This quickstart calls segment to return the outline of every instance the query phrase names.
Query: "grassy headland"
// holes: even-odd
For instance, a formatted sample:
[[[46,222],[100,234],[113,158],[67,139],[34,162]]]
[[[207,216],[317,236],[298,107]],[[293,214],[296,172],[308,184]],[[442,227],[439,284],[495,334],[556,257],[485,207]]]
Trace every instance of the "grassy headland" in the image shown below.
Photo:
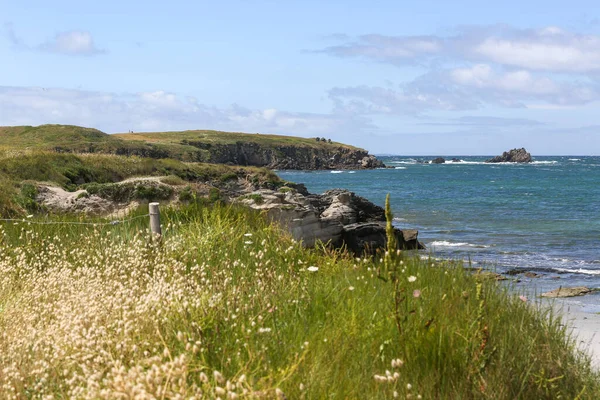
[[[0,149],[11,150],[18,149],[43,150],[74,153],[97,153],[123,155],[134,155],[155,158],[167,158],[195,162],[214,162],[220,158],[235,161],[230,153],[238,146],[248,146],[257,152],[279,155],[283,151],[291,149],[313,153],[326,154],[338,152],[367,152],[355,147],[335,142],[280,135],[252,134],[202,130],[171,132],[134,133],[110,135],[95,129],[69,125],[41,125],[32,126],[0,127]],[[252,158],[243,165],[255,165]]]
[[[268,225],[260,215],[246,209],[196,204],[164,212],[163,219],[166,226],[163,242],[152,244],[145,231],[147,220],[141,219],[122,225],[97,228],[73,225],[4,224],[0,237],[0,398],[200,398],[284,398],[292,399],[353,398],[464,398],[513,399],[598,398],[600,386],[585,357],[576,354],[560,320],[537,311],[489,279],[479,280],[458,263],[422,259],[403,254],[385,259],[355,259],[342,252],[304,249],[276,227]],[[398,285],[378,279],[378,271],[394,269]]]

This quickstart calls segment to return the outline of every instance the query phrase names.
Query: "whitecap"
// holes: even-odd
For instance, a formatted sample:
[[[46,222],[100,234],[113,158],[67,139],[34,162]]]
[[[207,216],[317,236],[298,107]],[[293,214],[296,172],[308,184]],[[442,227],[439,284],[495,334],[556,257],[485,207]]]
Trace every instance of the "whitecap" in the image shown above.
[[[593,270],[580,268],[576,269],[559,268],[555,268],[556,271],[560,272],[575,273],[589,275],[600,275],[600,270]]]
[[[350,171],[347,173],[352,174],[356,173],[356,171]]]
[[[567,160],[571,161],[581,161],[581,159],[575,158],[571,158]]]
[[[336,170],[332,170],[334,171],[330,171],[330,173],[335,174],[339,174],[344,172],[345,171]]]
[[[531,164],[557,164],[558,162],[559,161],[552,160],[550,161],[532,161]]]
[[[441,247],[464,247],[483,248],[487,248],[491,246],[484,245],[480,245],[463,242],[459,242],[455,243],[456,242],[442,241],[435,241],[430,243],[430,246]]]
[[[399,164],[416,164],[417,162],[416,160],[410,159],[407,161],[390,161],[390,163]]]
[[[408,168],[406,167],[395,167],[394,169],[399,170],[403,170]]]

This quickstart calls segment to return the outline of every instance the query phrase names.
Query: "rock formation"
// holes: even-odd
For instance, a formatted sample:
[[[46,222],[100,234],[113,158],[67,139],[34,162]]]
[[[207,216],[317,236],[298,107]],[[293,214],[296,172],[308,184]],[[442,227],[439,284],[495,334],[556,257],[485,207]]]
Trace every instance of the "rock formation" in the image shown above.
[[[556,298],[571,297],[580,296],[591,293],[595,290],[582,286],[580,287],[561,287],[557,289],[541,294],[542,297],[552,298]]]
[[[239,141],[232,144],[215,144],[197,141],[186,141],[184,145],[193,146],[199,149],[193,157],[192,161],[264,167],[282,170],[307,170],[364,169],[385,168],[384,163],[363,149],[352,148],[332,145],[324,147],[314,148],[305,146],[277,145],[268,147],[256,143]]]
[[[268,218],[278,223],[287,229],[297,241],[302,241],[305,246],[312,247],[319,241],[338,247],[346,246],[349,250],[358,255],[374,252],[385,247],[387,242],[385,228],[385,214],[382,208],[349,191],[337,189],[328,191],[320,195],[311,195],[305,196],[295,191],[276,191],[263,189],[241,197],[237,200],[252,208],[265,211]],[[426,248],[417,239],[418,234],[417,230],[403,230],[395,229],[399,249],[422,249]]]
[[[487,163],[500,163],[504,162],[519,163],[528,163],[532,161],[531,154],[527,152],[524,148],[519,149],[513,149],[508,152],[505,152],[501,155],[485,161]]]
[[[431,159],[431,164],[442,164],[446,162],[446,160],[445,159],[441,157],[438,157],[436,158],[432,160]]]

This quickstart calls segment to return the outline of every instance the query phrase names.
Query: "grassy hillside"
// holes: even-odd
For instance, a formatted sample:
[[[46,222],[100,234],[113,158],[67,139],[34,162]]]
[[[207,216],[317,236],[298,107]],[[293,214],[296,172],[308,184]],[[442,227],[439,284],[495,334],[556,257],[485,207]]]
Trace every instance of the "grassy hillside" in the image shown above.
[[[305,249],[256,213],[235,207],[209,207],[193,204],[177,210],[163,210],[164,239],[152,245],[147,236],[147,218],[116,226],[35,225],[35,218],[24,224],[2,224],[0,238],[0,398],[69,398],[92,399],[132,398],[313,399],[576,399],[599,399],[598,376],[590,370],[586,357],[578,356],[560,321],[527,304],[491,280],[480,280],[456,263],[393,254],[384,261],[353,258],[344,253]]]
[[[316,150],[326,151],[340,148],[350,150],[356,150],[357,148],[343,144],[289,136],[238,133],[202,130],[175,132],[164,132],[121,134],[110,135],[95,129],[69,125],[41,125],[36,127],[32,126],[0,127],[0,149],[9,150],[18,150],[31,149],[67,152],[106,153],[121,155],[135,155],[156,158],[171,158],[186,161],[208,161],[209,157],[207,150],[211,146],[241,143],[252,143],[268,149],[288,146]]]
[[[20,150],[29,149],[38,149],[51,150],[57,147],[62,148],[66,148],[83,151],[90,148],[105,149],[115,148],[124,144],[121,140],[96,129],[69,125],[41,125],[36,127],[30,126],[0,127],[0,148],[7,149],[16,149]]]
[[[184,144],[187,142],[197,141],[209,144],[234,144],[239,141],[254,143],[264,146],[270,147],[279,146],[296,146],[307,147],[317,149],[326,149],[334,146],[352,149],[358,149],[355,147],[335,142],[317,141],[313,138],[305,138],[280,135],[240,133],[208,130],[190,130],[188,131],[163,132],[114,134],[114,136],[124,140],[133,141],[139,141],[151,143],[170,144]]]

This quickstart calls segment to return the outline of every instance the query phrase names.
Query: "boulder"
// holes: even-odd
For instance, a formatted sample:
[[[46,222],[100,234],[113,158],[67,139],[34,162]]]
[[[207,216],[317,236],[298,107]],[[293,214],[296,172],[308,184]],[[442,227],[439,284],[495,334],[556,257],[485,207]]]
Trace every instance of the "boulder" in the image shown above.
[[[312,247],[319,241],[335,247],[346,245],[348,249],[358,255],[366,253],[370,254],[377,250],[386,247],[385,213],[382,208],[355,194],[346,190],[336,189],[328,191],[320,195],[313,195],[305,196],[295,191],[288,191],[284,193],[263,189],[239,197],[236,201],[258,210],[264,211],[269,219],[279,224],[291,233],[294,239],[300,241],[307,247]],[[422,249],[426,248],[418,241],[418,230],[402,230],[394,229],[399,249]]]
[[[364,169],[385,168],[385,164],[374,156],[373,155],[369,155],[364,157],[363,157],[360,162],[360,167]]]
[[[451,162],[455,163],[458,162],[462,162],[462,160],[457,158],[453,158],[452,157]]]
[[[592,292],[595,290],[582,286],[577,287],[561,287],[557,289],[544,293],[540,296],[548,298],[559,298],[581,296]]]
[[[519,149],[513,149],[507,152],[505,152],[501,155],[485,161],[487,163],[500,163],[504,162],[519,163],[530,163],[532,160],[531,154],[527,152],[524,148]]]
[[[351,207],[351,196],[349,192],[345,192],[340,194],[334,198],[330,206],[321,214],[321,218],[328,220],[334,220],[339,222],[344,225],[352,224],[357,222],[357,211]]]
[[[386,226],[384,222],[373,222],[369,223],[357,223],[344,226],[342,233],[342,240],[349,250],[360,256],[364,254],[372,254],[381,249],[385,249],[387,245]],[[405,250],[412,250],[425,249],[425,246],[420,243],[417,239],[417,232],[413,230],[408,231],[405,236],[404,231],[394,228],[398,249]]]
[[[442,164],[446,162],[446,160],[445,159],[441,157],[438,157],[436,158],[432,160],[431,159],[431,164]]]
[[[350,200],[347,205],[356,211],[357,220],[354,222],[364,222],[385,221],[385,212],[383,208],[374,204],[368,200],[344,189],[331,189],[319,195],[310,195],[306,196],[312,205],[318,212],[323,213],[333,204],[335,199],[344,194],[348,195]],[[345,199],[348,197],[342,197]]]

